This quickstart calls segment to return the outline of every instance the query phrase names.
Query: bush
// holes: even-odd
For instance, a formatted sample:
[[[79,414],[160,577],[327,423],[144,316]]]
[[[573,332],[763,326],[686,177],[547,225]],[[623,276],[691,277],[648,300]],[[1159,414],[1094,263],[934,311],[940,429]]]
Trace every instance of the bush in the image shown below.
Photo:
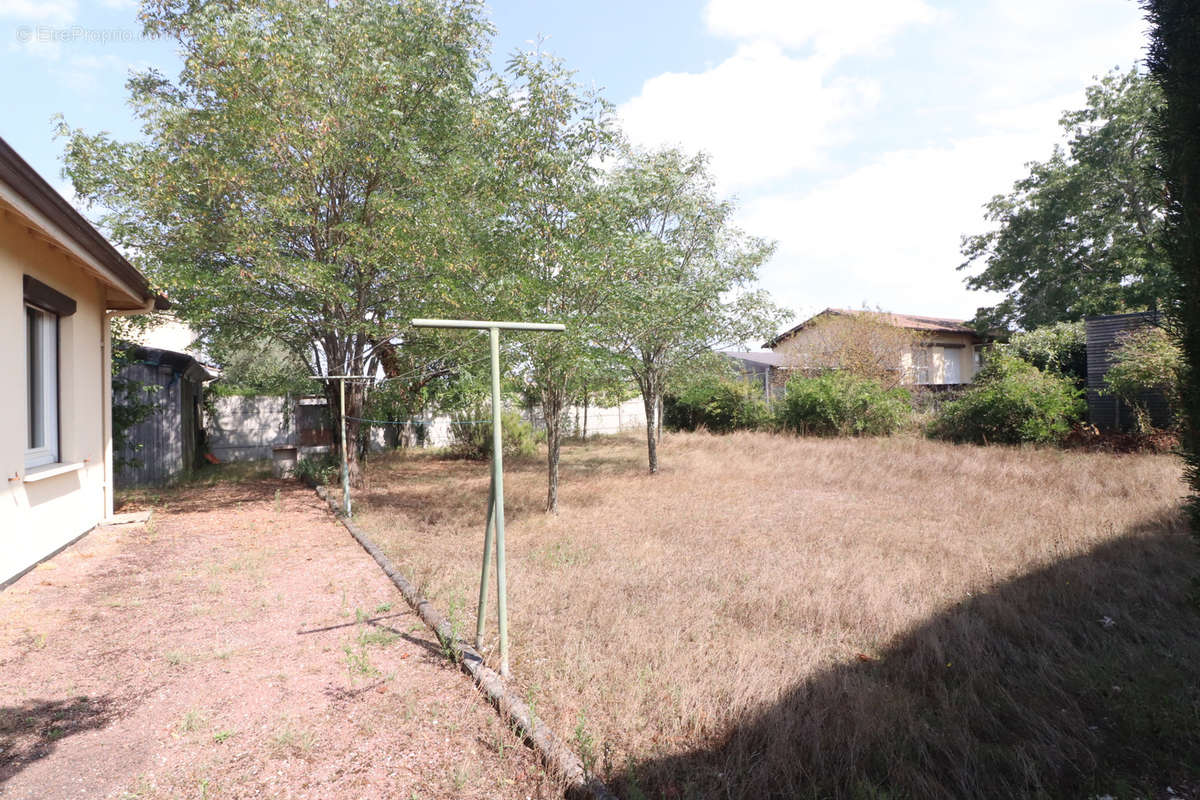
[[[999,349],[1022,359],[1043,371],[1052,371],[1071,377],[1077,386],[1082,387],[1086,384],[1087,366],[1086,335],[1084,322],[1060,322],[1013,335],[1006,344],[1001,345]]]
[[[741,381],[717,378],[707,378],[699,381],[688,387],[677,397],[671,396],[664,398],[663,423],[668,429],[692,431],[702,427],[715,433],[726,433],[740,429],[756,429],[768,420],[768,411],[757,386]]]
[[[460,457],[481,460],[491,458],[493,430],[490,422],[480,422],[490,417],[490,407],[481,407],[476,409],[452,415],[450,430],[452,440],[451,451]],[[535,454],[538,438],[532,425],[520,416],[517,411],[505,409],[501,414],[503,452],[506,457],[529,456]]]
[[[776,411],[776,419],[780,427],[799,433],[828,436],[841,435],[888,435],[906,426],[912,418],[911,395],[907,390],[900,388],[886,389],[876,380],[841,371],[831,371],[816,377],[795,376],[787,382],[783,398]]]
[[[296,465],[294,476],[301,481],[315,486],[335,483],[339,479],[340,471],[340,461],[338,456],[332,452],[301,458]]]
[[[1152,432],[1151,418],[1147,402],[1148,394],[1160,392],[1170,408],[1176,408],[1180,398],[1181,374],[1184,362],[1180,349],[1160,327],[1145,327],[1121,334],[1118,345],[1112,353],[1112,363],[1104,378],[1104,393],[1114,395],[1125,401],[1134,412],[1134,432],[1143,435]]]
[[[1057,442],[1067,435],[1084,411],[1083,394],[1070,377],[1040,370],[1025,360],[1004,352],[997,352],[990,357],[972,386],[958,399],[946,404],[930,428],[930,434],[939,438],[985,444],[992,443]]]

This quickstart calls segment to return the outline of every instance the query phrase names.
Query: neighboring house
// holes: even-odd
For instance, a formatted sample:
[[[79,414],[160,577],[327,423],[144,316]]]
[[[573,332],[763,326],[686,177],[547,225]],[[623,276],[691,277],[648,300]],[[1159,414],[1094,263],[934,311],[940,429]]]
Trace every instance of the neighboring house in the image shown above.
[[[124,397],[118,392],[116,403],[138,403],[150,406],[145,417],[125,431],[124,441],[116,455],[118,483],[122,486],[162,485],[190,473],[197,464],[203,445],[203,386],[216,377],[192,356],[184,353],[137,345],[132,347],[126,364],[117,375],[117,380],[127,388]]]
[[[1104,378],[1112,364],[1112,353],[1120,344],[1121,336],[1143,327],[1161,325],[1161,318],[1157,311],[1086,317],[1085,322],[1087,362],[1087,399],[1088,421],[1100,429],[1126,429],[1133,423],[1133,414],[1130,408],[1116,396],[1104,393]],[[1162,392],[1147,392],[1141,399],[1150,414],[1151,424],[1159,428],[1170,427],[1172,413]]]
[[[900,383],[934,386],[952,386],[970,383],[982,365],[982,352],[993,337],[981,335],[964,320],[860,310],[828,309],[778,335],[763,345],[780,358],[780,368],[814,371],[839,367],[833,354],[846,347],[863,348],[877,347],[879,358],[890,365],[886,369],[894,370]],[[837,341],[841,338],[876,336],[879,342]],[[889,328],[899,329],[900,335],[889,336]]]
[[[782,395],[783,386],[786,381],[788,362],[782,354],[769,351],[721,351],[722,354],[732,360],[744,379],[753,383],[762,389],[764,398],[769,402]]]
[[[117,314],[142,313],[165,307],[141,275],[83,217],[0,138],[0,305],[0,372],[16,382],[0,399],[0,414],[7,423],[0,431],[0,463],[6,479],[0,504],[0,582],[7,582],[112,515],[111,359],[110,318]]]

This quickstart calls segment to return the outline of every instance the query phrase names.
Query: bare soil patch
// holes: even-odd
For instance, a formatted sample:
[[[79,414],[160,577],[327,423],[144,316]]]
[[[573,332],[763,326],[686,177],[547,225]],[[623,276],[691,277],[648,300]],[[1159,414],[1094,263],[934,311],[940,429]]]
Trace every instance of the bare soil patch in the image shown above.
[[[1187,796],[1200,778],[1200,620],[1192,582],[1200,563],[1178,508],[1184,492],[1178,461],[1171,456],[952,445],[910,437],[831,441],[744,433],[721,437],[698,434],[665,437],[662,474],[646,476],[644,444],[632,438],[571,445],[564,451],[560,515],[543,514],[545,467],[539,460],[506,464],[512,674],[542,717],[574,742],[585,762],[626,797],[899,797],[1158,796]],[[488,477],[486,465],[415,454],[378,458],[369,470],[371,489],[355,498],[357,522],[468,632],[473,626]]]
[[[373,561],[328,514],[311,491],[289,482],[255,481],[140,494],[129,506],[156,508],[149,524],[99,529],[24,577],[0,596],[0,798],[438,798],[553,797],[558,790],[454,666],[447,664],[438,645]]]

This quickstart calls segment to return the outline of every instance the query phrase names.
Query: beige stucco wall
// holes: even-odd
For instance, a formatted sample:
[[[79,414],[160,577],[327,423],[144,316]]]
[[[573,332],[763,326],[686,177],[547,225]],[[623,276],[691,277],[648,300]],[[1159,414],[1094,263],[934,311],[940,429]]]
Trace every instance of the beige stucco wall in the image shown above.
[[[0,466],[4,479],[0,493],[0,581],[6,580],[96,525],[104,517],[105,453],[103,381],[106,373],[101,341],[104,328],[104,287],[61,250],[32,235],[15,215],[0,211],[0,348],[0,375],[5,376],[6,389],[0,393]],[[64,463],[85,462],[83,468],[34,482],[25,482],[24,454],[27,442],[26,341],[23,278],[26,273],[77,301],[76,313],[59,321],[59,462]]]
[[[973,348],[978,339],[969,334],[949,333],[927,334],[924,344],[929,350],[929,383],[944,383],[946,376],[946,361],[953,358],[958,360],[961,382],[970,382],[976,373],[974,362]],[[807,364],[804,356],[821,345],[815,328],[805,327],[777,344],[773,349],[797,366],[819,367],[819,364]],[[905,371],[906,380],[912,380],[914,360],[912,352],[902,354],[900,367]],[[940,345],[952,345],[947,348]]]

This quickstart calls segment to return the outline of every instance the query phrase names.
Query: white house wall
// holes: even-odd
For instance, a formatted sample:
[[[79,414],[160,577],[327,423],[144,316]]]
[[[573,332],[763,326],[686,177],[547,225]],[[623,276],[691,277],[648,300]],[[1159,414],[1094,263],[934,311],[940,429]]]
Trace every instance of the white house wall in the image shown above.
[[[7,580],[94,527],[104,517],[105,447],[103,387],[105,368],[102,347],[104,316],[104,287],[62,252],[28,233],[16,216],[0,211],[0,343],[0,373],[7,377],[7,389],[0,394],[0,466],[5,480],[0,492],[0,581]],[[77,301],[76,313],[59,321],[59,461],[66,464],[83,463],[79,469],[28,482],[24,460],[27,438],[26,342],[23,276],[27,274]]]

